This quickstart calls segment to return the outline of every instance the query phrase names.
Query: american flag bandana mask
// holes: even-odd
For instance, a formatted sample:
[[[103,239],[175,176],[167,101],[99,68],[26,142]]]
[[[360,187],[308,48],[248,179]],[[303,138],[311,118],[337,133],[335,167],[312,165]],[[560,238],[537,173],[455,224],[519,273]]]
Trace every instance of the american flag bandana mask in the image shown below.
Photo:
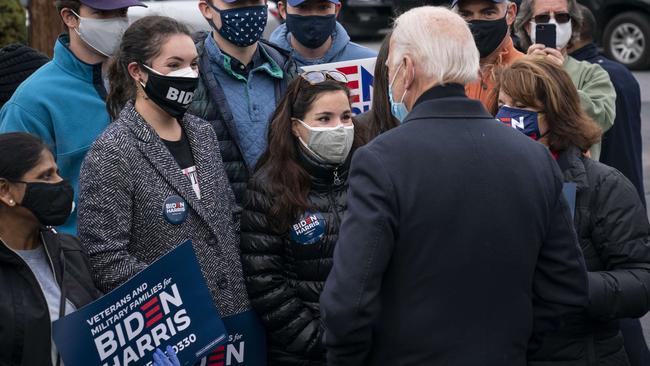
[[[234,45],[241,47],[247,47],[260,40],[267,23],[268,11],[267,5],[255,6],[222,10],[215,7],[209,0],[207,4],[214,10],[219,13],[222,25],[220,29],[216,29],[213,21],[209,21],[211,26],[218,31],[218,33]]]

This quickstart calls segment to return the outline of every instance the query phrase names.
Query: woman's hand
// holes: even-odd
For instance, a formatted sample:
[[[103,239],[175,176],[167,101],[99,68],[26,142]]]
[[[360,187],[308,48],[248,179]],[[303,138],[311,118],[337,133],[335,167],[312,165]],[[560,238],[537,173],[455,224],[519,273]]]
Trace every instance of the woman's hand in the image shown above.
[[[153,356],[154,361],[153,366],[181,366],[176,354],[171,346],[167,346],[165,354],[159,349],[157,348]]]

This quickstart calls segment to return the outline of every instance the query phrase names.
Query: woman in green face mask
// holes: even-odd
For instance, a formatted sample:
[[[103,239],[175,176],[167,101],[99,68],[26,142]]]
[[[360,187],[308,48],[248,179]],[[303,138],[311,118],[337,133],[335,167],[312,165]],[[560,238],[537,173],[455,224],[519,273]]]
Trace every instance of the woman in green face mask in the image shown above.
[[[301,75],[289,85],[287,93],[276,110],[270,124],[267,149],[258,164],[256,172],[248,185],[241,222],[241,244],[242,260],[249,296],[254,307],[265,323],[268,335],[269,365],[325,365],[325,358],[319,312],[319,297],[332,265],[332,257],[340,225],[346,209],[347,175],[351,157],[355,149],[363,144],[362,134],[353,123],[346,77],[339,72],[310,72]]]

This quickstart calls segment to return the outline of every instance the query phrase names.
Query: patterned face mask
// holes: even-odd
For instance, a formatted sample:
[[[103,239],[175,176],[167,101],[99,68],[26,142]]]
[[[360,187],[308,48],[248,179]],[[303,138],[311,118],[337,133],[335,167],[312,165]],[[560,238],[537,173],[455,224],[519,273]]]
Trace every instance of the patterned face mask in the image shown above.
[[[233,44],[240,47],[247,47],[257,42],[261,37],[266,26],[268,13],[267,5],[263,5],[223,10],[216,8],[209,0],[207,3],[214,11],[219,12],[222,25],[220,29],[217,29],[213,21],[207,20],[210,24],[220,35]]]

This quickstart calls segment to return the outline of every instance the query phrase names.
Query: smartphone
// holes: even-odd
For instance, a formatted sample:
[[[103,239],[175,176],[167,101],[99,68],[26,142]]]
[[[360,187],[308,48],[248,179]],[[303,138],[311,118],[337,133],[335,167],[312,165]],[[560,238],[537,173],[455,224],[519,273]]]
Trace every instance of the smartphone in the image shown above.
[[[545,45],[547,47],[552,48],[556,48],[556,25],[551,23],[547,23],[543,24],[536,24],[536,43]]]

